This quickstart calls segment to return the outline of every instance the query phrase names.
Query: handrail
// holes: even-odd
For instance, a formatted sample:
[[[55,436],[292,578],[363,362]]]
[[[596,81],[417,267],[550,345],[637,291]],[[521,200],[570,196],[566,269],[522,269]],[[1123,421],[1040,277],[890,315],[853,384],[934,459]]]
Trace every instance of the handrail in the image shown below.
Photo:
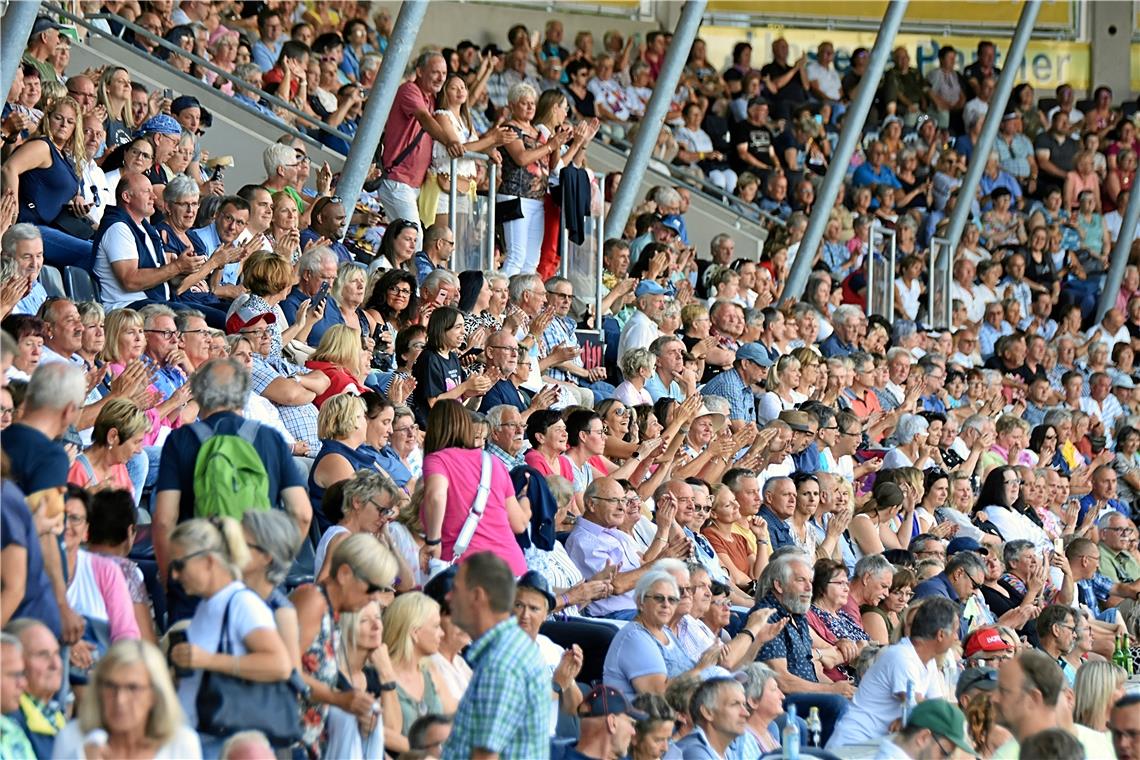
[[[185,50],[116,14],[108,13],[91,14],[85,17],[76,16],[57,5],[45,3],[45,7],[74,23],[78,24],[91,33],[97,34],[100,39],[106,39],[121,47],[144,54],[124,39],[109,34],[90,23],[88,19],[95,20],[113,21],[160,46],[186,58],[199,66],[207,69],[226,80],[246,90],[255,92],[269,103],[285,110],[321,131],[350,143],[354,138],[301,111],[286,101],[251,85],[246,81],[191,52]],[[174,74],[187,81],[206,86],[202,81],[175,69],[165,61],[159,61]],[[233,102],[245,111],[263,119],[265,115],[235,99]],[[314,139],[300,130],[285,124],[284,128],[293,130],[297,135]]]
[[[494,269],[494,249],[495,207],[497,192],[498,166],[490,157],[485,154],[471,151],[466,151],[461,158],[476,161],[484,161],[489,164],[488,175],[488,233],[484,242],[484,270],[489,271]],[[458,193],[457,184],[454,180],[457,173],[457,166],[458,158],[451,157],[450,165],[448,224],[454,235],[456,229]],[[452,248],[451,269],[455,269],[456,248]]]
[[[867,316],[874,315],[874,297],[876,286],[874,278],[875,267],[874,263],[876,252],[875,247],[876,235],[880,238],[885,246],[887,239],[890,239],[889,252],[889,260],[885,256],[886,266],[886,286],[884,290],[884,317],[893,325],[895,308],[893,282],[897,265],[897,234],[895,230],[883,226],[877,218],[872,223],[868,244],[867,262],[866,311]]]
[[[928,302],[928,319],[933,326],[939,326],[939,318],[943,319],[942,326],[948,327],[952,325],[953,308],[952,304],[953,260],[953,251],[949,251],[950,243],[948,238],[935,236],[931,238],[929,259],[931,263],[930,268]],[[934,295],[934,286],[936,282],[936,262],[944,260],[938,253],[943,246],[948,250],[947,267],[944,273],[942,309],[941,315],[936,313],[936,303]]]

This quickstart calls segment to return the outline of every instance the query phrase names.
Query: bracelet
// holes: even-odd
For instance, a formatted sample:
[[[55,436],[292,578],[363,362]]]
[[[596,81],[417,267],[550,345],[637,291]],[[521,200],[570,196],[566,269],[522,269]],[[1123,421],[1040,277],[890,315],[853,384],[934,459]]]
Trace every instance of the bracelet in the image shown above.
[[[570,603],[569,598],[567,593],[562,593],[561,598],[563,607],[567,607],[571,606]]]
[[[436,546],[442,544],[442,537],[434,540],[427,539],[426,536],[424,540],[425,545],[430,546]]]
[[[755,642],[756,638],[754,634],[746,628],[740,629],[739,635],[747,635],[752,642]]]

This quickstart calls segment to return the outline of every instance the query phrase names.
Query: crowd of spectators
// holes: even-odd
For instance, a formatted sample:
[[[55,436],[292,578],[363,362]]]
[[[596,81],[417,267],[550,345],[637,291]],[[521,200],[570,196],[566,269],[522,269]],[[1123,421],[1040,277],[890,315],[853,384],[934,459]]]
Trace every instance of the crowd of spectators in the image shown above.
[[[571,229],[609,196],[585,165],[593,140],[625,141],[636,133],[670,41],[662,31],[637,39],[579,32],[567,51],[562,22],[510,29],[507,50],[470,43],[422,52],[397,94],[365,196],[341,199],[328,164],[313,171],[306,140],[289,133],[263,150],[264,181],[233,190],[199,143],[211,120],[194,96],[146,90],[123,68],[69,72],[70,37],[40,16],[4,108],[0,256],[0,529],[0,757],[758,758],[796,741],[846,757],[1134,758],[1140,755],[1140,704],[1127,637],[1140,634],[1140,376],[1140,269],[1131,261],[1114,309],[1095,312],[1113,242],[1136,171],[1136,128],[1104,87],[1082,108],[1068,87],[1047,110],[1026,84],[1016,89],[976,198],[957,194],[998,74],[990,42],[963,69],[950,47],[924,78],[897,49],[800,302],[784,298],[784,286],[848,102],[862,84],[865,49],[840,73],[831,42],[793,61],[783,39],[758,71],[744,42],[722,71],[695,42],[654,155],[710,182],[726,203],[775,223],[761,259],[737,256],[731,234],[689,240],[689,185],[652,187],[621,237],[604,241],[601,314],[576,278],[556,276],[561,217]],[[252,107],[341,151],[329,126],[351,137],[391,33],[391,19],[361,3],[107,1],[94,4],[235,74],[230,81],[106,17],[98,24]],[[471,214],[489,176],[466,150],[502,164],[495,268],[453,271],[448,189],[457,182],[460,214]],[[923,294],[930,243],[956,202],[971,204],[971,220],[953,259],[953,324],[932,325]],[[874,221],[898,234],[894,323],[864,309]],[[50,265],[89,285],[87,295],[50,293]],[[256,85],[293,103],[303,118],[260,99]]]

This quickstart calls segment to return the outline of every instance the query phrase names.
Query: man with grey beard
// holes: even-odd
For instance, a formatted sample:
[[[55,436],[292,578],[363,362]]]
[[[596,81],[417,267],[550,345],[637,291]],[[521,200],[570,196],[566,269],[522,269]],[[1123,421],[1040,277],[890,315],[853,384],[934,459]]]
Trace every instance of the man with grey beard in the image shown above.
[[[813,569],[806,555],[799,551],[787,549],[772,558],[760,581],[760,596],[753,609],[774,609],[777,613],[771,618],[772,622],[787,620],[783,630],[773,639],[760,648],[756,659],[766,664],[776,672],[776,680],[786,698],[785,704],[795,704],[800,714],[807,715],[811,706],[819,707],[823,727],[821,741],[826,741],[836,723],[849,706],[849,700],[855,693],[855,685],[847,681],[820,683],[813,661],[816,655],[806,615],[811,604]]]

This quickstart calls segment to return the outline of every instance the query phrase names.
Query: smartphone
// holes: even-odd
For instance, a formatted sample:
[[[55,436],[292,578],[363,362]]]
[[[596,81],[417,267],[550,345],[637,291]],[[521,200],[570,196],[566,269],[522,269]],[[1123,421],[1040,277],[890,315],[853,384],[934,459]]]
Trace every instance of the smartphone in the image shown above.
[[[193,669],[177,667],[174,663],[171,654],[176,645],[187,642],[188,638],[187,631],[184,629],[170,631],[167,635],[168,643],[168,651],[167,655],[168,663],[174,670],[176,677],[186,677],[193,673]]]
[[[435,305],[440,306],[445,305],[448,298],[448,294],[446,290],[440,290],[435,300]]]
[[[220,165],[217,165],[214,170],[211,176],[211,181],[215,181],[222,180],[224,176],[224,167]]]
[[[163,91],[163,98],[167,100],[173,100],[174,96],[174,91],[170,88],[165,88]]]
[[[321,307],[322,304],[325,304],[329,292],[331,288],[331,284],[325,280],[321,285],[317,293],[312,300],[311,309],[315,310]]]
[[[1058,537],[1053,540],[1054,552],[1059,555],[1064,553],[1064,543],[1062,538]]]

